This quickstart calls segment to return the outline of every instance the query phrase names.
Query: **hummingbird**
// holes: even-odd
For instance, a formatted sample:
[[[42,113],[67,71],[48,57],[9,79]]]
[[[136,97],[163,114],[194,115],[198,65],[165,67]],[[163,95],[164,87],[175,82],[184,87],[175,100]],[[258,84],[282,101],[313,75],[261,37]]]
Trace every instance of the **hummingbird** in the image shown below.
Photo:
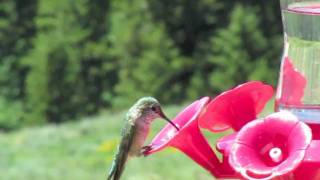
[[[125,123],[122,129],[121,133],[122,137],[113,161],[108,175],[107,180],[119,180],[122,173],[125,167],[126,162],[129,157],[138,157],[143,155],[143,151],[147,151],[152,148],[149,146],[143,146],[146,139],[148,135],[151,123],[157,118],[161,118],[167,121],[178,130],[180,129],[163,113],[160,103],[153,97],[143,97],[136,102],[129,110],[126,115],[125,119]]]

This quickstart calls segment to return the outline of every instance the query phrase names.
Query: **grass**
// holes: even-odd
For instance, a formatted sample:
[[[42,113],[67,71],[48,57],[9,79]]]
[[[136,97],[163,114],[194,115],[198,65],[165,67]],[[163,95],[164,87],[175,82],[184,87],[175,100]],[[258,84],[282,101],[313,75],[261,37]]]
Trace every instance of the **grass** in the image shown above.
[[[6,134],[0,134],[0,167],[1,179],[20,180],[60,180],[64,179],[73,180],[104,179],[110,166],[116,147],[120,137],[120,131],[123,117],[125,112],[105,112],[98,116],[84,119],[82,121],[74,122],[58,125],[48,125],[44,127],[27,128],[22,130]],[[213,179],[211,175],[183,154],[176,150],[168,148],[168,149],[145,158],[135,158],[130,160],[123,175],[123,180],[139,180],[143,179],[154,180],[174,180],[178,179],[199,180]],[[151,139],[167,122],[158,120],[154,123],[151,134],[149,136]],[[165,108],[165,112],[171,117],[181,110],[182,106],[171,106]],[[217,135],[210,133],[205,133],[212,143],[217,137]]]
[[[48,180],[75,179],[79,180],[98,179],[105,179],[106,175],[111,163],[119,139],[123,116],[125,112],[111,113],[113,112],[105,112],[98,116],[84,119],[79,122],[73,122],[60,125],[48,125],[44,127],[27,128],[22,130],[6,134],[0,134],[0,167],[1,179],[19,180],[23,179],[28,180]],[[147,180],[168,179],[213,179],[210,175],[191,160],[179,152],[173,149],[169,149],[164,151],[150,156],[146,158],[135,158],[129,161],[128,165],[122,179],[134,180],[149,179]],[[166,122],[158,120],[154,123],[152,132],[149,137],[153,137]],[[171,118],[181,109],[181,106],[172,106],[164,109]]]

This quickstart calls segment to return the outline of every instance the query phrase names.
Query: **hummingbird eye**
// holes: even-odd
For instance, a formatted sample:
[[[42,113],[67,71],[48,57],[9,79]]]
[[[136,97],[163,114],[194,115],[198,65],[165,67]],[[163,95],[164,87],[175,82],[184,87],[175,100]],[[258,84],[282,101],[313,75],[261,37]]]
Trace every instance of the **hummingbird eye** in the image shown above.
[[[156,110],[157,112],[157,109],[154,105],[153,107],[152,105],[151,110],[155,112]]]

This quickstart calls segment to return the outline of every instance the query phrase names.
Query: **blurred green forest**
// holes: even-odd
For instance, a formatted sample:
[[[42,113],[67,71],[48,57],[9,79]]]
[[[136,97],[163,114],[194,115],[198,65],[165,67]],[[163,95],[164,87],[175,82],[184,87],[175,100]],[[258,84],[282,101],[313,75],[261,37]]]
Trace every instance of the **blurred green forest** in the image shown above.
[[[249,80],[261,80],[275,85],[278,74],[282,46],[282,32],[280,11],[278,1],[234,0],[80,0],[1,0],[0,5],[0,129],[9,130],[29,125],[36,125],[50,122],[57,123],[75,119],[94,114],[105,108],[117,109],[126,107],[139,97],[149,95],[155,96],[164,104],[176,104],[207,95],[214,95],[239,83]]]

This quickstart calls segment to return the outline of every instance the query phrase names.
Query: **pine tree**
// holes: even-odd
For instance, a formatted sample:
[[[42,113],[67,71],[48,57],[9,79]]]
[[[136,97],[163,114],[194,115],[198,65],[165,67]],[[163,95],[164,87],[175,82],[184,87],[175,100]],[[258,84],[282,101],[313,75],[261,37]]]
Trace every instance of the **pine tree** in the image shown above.
[[[212,72],[209,75],[209,80],[210,88],[220,91],[227,89],[235,85],[248,80],[250,75],[251,74],[258,69],[266,67],[255,66],[258,64],[263,65],[265,64],[261,63],[267,61],[262,54],[267,47],[267,40],[258,29],[259,21],[260,20],[255,10],[251,7],[249,8],[241,5],[237,5],[232,12],[230,18],[230,22],[228,26],[219,30],[218,33],[211,38],[212,47],[208,59],[214,68]]]
[[[28,70],[27,68],[20,64],[20,59],[28,53],[32,48],[31,40],[35,34],[35,28],[34,19],[36,15],[36,7],[37,1],[33,0],[26,2],[22,0],[10,1],[6,0],[1,2],[0,11],[0,64],[1,62],[0,71],[0,115],[1,113],[0,122],[0,129],[12,129],[21,124],[23,111],[23,100],[25,96],[25,88],[24,90],[25,77]],[[16,112],[13,115],[12,112]]]
[[[120,63],[119,82],[116,87],[117,97],[115,101],[115,106],[122,106],[131,103],[141,96],[151,95],[155,96],[163,102],[170,102],[182,100],[185,82],[178,76],[185,76],[185,74],[181,74],[181,70],[191,62],[186,59],[182,58],[170,39],[165,33],[165,27],[160,23],[153,22],[147,1],[143,0],[127,1],[113,1],[111,15],[112,19],[111,24],[111,30],[109,36],[112,47],[112,54]]]
[[[30,70],[27,77],[26,84],[26,105],[27,109],[25,119],[28,124],[33,124],[42,123],[47,121],[56,122],[60,122],[69,119],[74,118],[78,109],[74,105],[78,100],[74,95],[76,85],[77,75],[79,68],[78,58],[79,50],[75,47],[87,33],[80,26],[77,20],[77,16],[76,12],[79,12],[84,3],[79,2],[75,4],[69,1],[52,1],[40,0],[36,19],[38,32],[36,37],[33,42],[35,46],[33,50],[23,60],[24,64],[28,66]]]
[[[94,113],[103,107],[110,107],[115,93],[113,88],[118,81],[117,71],[118,73],[118,62],[111,57],[109,51],[109,44],[108,35],[110,28],[110,16],[109,18],[110,10],[110,1],[100,0],[86,1],[87,10],[82,19],[82,28],[89,32],[88,33],[84,40],[86,43],[80,45],[81,50],[81,69],[79,73],[81,80],[80,89],[83,97],[85,97],[83,105],[85,111],[89,113]]]

